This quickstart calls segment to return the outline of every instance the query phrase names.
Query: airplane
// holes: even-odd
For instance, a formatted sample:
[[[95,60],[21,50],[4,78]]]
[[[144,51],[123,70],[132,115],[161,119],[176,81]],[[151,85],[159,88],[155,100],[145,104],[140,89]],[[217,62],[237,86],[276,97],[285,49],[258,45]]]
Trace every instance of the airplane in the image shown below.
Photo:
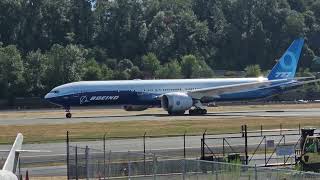
[[[20,133],[18,133],[18,134],[13,145],[7,158],[4,165],[3,166],[2,170],[0,170],[0,179],[3,180],[18,180],[18,177],[14,174],[16,170],[17,165],[19,156],[21,150],[23,139],[23,135]]]
[[[247,100],[263,98],[278,94],[288,90],[296,88],[304,84],[314,82],[317,80],[311,80],[305,81],[295,78],[296,69],[304,42],[304,38],[300,38],[293,41],[292,43],[269,73],[267,77],[247,78],[224,78],[202,79],[174,79],[152,80],[130,80],[108,81],[84,81],[68,83],[54,88],[43,97],[48,101],[52,103],[63,107],[66,111],[66,118],[72,118],[70,107],[75,106],[110,105],[122,106],[125,110],[130,111],[136,110],[139,111],[154,107],[161,107],[171,115],[182,115],[188,110],[190,115],[200,115],[208,113],[203,104],[211,102],[222,101]]]

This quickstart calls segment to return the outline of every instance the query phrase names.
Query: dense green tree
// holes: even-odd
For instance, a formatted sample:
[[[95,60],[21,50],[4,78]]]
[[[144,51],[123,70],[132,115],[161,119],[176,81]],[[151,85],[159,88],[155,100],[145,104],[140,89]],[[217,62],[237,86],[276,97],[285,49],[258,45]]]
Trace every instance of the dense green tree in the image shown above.
[[[118,65],[118,69],[122,71],[126,70],[127,69],[131,69],[133,67],[133,63],[128,59],[124,59],[120,61],[119,61]]]
[[[45,25],[43,19],[44,7],[48,4],[43,0],[31,0],[27,1],[22,1],[21,7],[22,9],[21,16],[24,16],[20,18],[21,24],[21,28],[22,28],[19,33],[19,37],[18,45],[22,47],[25,52],[36,50],[40,48],[50,48],[50,43],[48,40],[48,35],[46,38],[46,34]]]
[[[0,5],[0,58],[1,68],[0,81],[1,85],[0,98],[12,99],[17,96],[39,96],[44,94],[54,86],[73,81],[86,80],[174,78],[185,78],[210,77],[214,75],[212,69],[223,69],[233,71],[253,71],[246,75],[257,76],[256,67],[252,64],[262,67],[261,71],[266,72],[271,69],[277,59],[281,57],[283,53],[293,40],[299,37],[305,37],[305,43],[299,64],[302,70],[308,68],[312,71],[319,71],[320,42],[320,0],[314,0],[140,0],[114,0],[110,1],[100,0],[1,0]]]
[[[177,60],[173,60],[165,64],[159,69],[158,73],[158,77],[162,79],[177,79],[182,78],[181,69],[181,67],[178,61]]]
[[[200,68],[196,58],[194,55],[185,55],[187,56],[183,56],[182,59],[181,63],[182,73],[185,78],[189,78],[193,77],[194,73],[194,72],[198,72],[199,71],[195,71]]]
[[[304,48],[304,52],[300,57],[300,64],[299,62],[300,67],[306,67],[310,69],[311,67],[312,69],[312,62],[315,57],[315,54],[311,48],[306,44],[305,43],[303,50]]]
[[[103,79],[103,75],[102,70],[100,67],[100,65],[93,59],[89,59],[91,60],[87,61],[84,65],[82,79],[85,80],[99,80]]]
[[[46,74],[46,80],[48,83],[49,89],[55,86],[69,82],[77,81],[81,80],[81,76],[83,64],[85,63],[85,57],[87,54],[87,50],[81,47],[74,45],[68,45],[65,47],[62,46],[55,43],[47,54],[48,58],[48,66]]]
[[[53,44],[58,44],[65,45],[73,42],[75,38],[74,33],[71,29],[71,22],[69,14],[71,6],[71,1],[61,0],[49,1],[51,0],[44,0],[43,6],[39,15],[42,16],[41,20],[41,24],[40,28],[34,27],[39,32],[35,32],[35,34],[41,34],[44,42],[40,44],[40,48],[50,49]],[[31,8],[32,10],[32,5]]]
[[[145,74],[145,77],[150,78],[155,78],[156,74],[160,67],[160,63],[155,54],[151,53],[149,53],[143,56],[142,57],[141,68]]]
[[[104,65],[101,65],[102,74],[103,76],[102,80],[110,80],[114,78],[115,77],[114,75],[114,71],[107,66],[108,65],[102,64]]]
[[[313,71],[319,72],[320,70],[320,57],[317,56],[313,58],[315,59],[312,60],[312,66],[311,66]]]
[[[22,21],[24,17],[22,15],[23,10],[22,5],[23,0],[1,0],[0,3],[0,42],[2,42],[6,45],[13,44],[17,44],[18,42],[19,33],[20,33],[22,29],[21,30]]]
[[[197,54],[205,52],[207,42],[208,30],[207,23],[198,21],[197,16],[190,10],[184,10],[182,9],[174,15],[174,11],[159,11],[154,17],[149,26],[147,39],[149,51],[155,52],[158,58],[162,60],[167,60],[170,58],[177,58],[177,55],[186,54]]]
[[[225,16],[224,8],[230,7],[230,1],[221,0],[194,0],[193,5],[194,13],[196,14],[200,21],[204,21],[207,22],[208,29],[207,42],[205,50],[201,52],[201,55],[206,58],[208,63],[212,66],[216,64],[222,64],[222,62],[218,62],[224,57],[218,57],[222,54],[219,54],[218,49],[222,47],[225,42],[227,34],[227,30],[229,25]]]
[[[91,44],[92,38],[93,38],[94,28],[94,17],[92,9],[92,6],[93,0],[71,0],[71,6],[69,12],[70,19],[71,23],[71,32],[74,33],[74,40],[73,38],[74,43],[86,45]]]
[[[304,29],[305,25],[304,22],[304,18],[303,14],[299,13],[295,11],[290,11],[285,20],[286,21],[286,25],[283,27],[285,28],[284,30],[288,33],[294,37],[300,37],[304,35]]]
[[[21,55],[19,51],[15,46],[11,45],[4,47],[0,47],[0,87],[1,85],[0,92],[0,97],[3,98],[7,98],[11,101],[14,96],[18,96],[23,95],[24,87],[25,84],[23,74],[24,69],[23,62],[21,58]]]
[[[35,51],[29,52],[25,59],[24,66],[24,74],[25,82],[27,86],[27,91],[30,95],[35,96],[43,95],[45,87],[46,82],[44,82],[45,73],[47,69],[48,61],[48,59],[46,55],[40,52],[42,51],[39,50]]]
[[[250,65],[245,68],[245,71],[246,77],[259,77],[262,73],[261,74],[261,69],[259,65],[257,64],[253,65]]]
[[[108,63],[108,58],[109,58],[105,49],[101,48],[102,47],[95,46],[95,47],[88,49],[88,56],[89,58],[93,58],[99,63]],[[115,61],[115,63],[114,66],[116,63]]]
[[[130,78],[130,69],[126,69],[122,71],[115,71],[114,75],[114,79],[119,80],[129,80]]]
[[[140,0],[134,0],[130,1],[124,0],[117,0],[113,1],[97,1],[96,4],[96,36],[95,40],[98,45],[106,48],[112,57],[127,58],[134,58],[136,54],[144,50],[140,49],[142,41],[139,35],[144,22],[143,19],[142,5]]]
[[[143,78],[143,75],[138,66],[133,66],[130,71],[130,78],[133,79],[139,79]]]
[[[198,75],[193,77],[208,78],[209,78],[213,77],[214,73],[210,66],[208,66],[204,60],[199,60],[200,66],[201,68],[199,72],[195,74]]]
[[[213,75],[212,69],[202,60],[197,60],[197,58],[193,55],[186,55],[182,57],[181,65],[182,73],[185,78],[198,78],[202,77],[203,78],[208,77],[212,77]]]

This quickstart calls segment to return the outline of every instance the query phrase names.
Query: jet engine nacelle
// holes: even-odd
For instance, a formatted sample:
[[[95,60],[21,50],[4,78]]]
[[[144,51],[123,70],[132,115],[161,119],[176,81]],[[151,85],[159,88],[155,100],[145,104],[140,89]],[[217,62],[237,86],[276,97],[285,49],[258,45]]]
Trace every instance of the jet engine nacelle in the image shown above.
[[[147,105],[127,105],[123,106],[123,109],[127,111],[142,111],[148,109],[149,106]]]
[[[164,110],[168,111],[169,114],[182,114],[193,106],[193,102],[192,98],[185,93],[175,92],[171,93],[164,94],[161,98],[161,105]]]

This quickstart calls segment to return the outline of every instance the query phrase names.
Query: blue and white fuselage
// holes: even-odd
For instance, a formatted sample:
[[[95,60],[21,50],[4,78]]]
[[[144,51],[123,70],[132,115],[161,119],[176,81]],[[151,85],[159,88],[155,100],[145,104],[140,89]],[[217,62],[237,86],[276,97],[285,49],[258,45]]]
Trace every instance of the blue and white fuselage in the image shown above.
[[[83,81],[70,83],[56,87],[44,97],[51,102],[65,107],[76,106],[101,105],[141,105],[160,106],[161,103],[157,97],[167,93],[178,92],[185,93],[192,90],[238,84],[256,82],[268,79],[259,77],[261,78],[235,78],[203,79],[191,79],[145,80],[131,80],[109,81]],[[272,88],[256,89],[242,92],[222,94],[211,98],[215,101],[219,101],[238,100],[262,98],[273,94],[280,91],[277,87]]]
[[[160,106],[171,114],[180,114],[188,110],[190,114],[194,113],[199,114],[203,114],[207,112],[201,108],[202,102],[227,101],[264,98],[281,92],[289,88],[291,89],[302,84],[294,79],[295,74],[303,43],[303,38],[295,40],[273,68],[267,78],[260,77],[258,78],[229,78],[207,79],[189,79],[157,80],[131,80],[109,81],[86,81],[69,83],[56,87],[49,92],[45,97],[50,102],[64,107],[68,111],[73,106],[108,105],[118,105],[128,107],[127,110],[138,110],[145,109],[149,107]],[[71,118],[71,113],[66,116]],[[195,107],[195,109],[190,108]]]

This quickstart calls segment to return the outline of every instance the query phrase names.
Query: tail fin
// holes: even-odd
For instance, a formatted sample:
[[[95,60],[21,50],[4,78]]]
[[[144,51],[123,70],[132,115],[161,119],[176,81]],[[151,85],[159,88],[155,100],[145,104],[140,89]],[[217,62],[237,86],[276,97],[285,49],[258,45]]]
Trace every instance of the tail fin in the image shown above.
[[[11,171],[11,172],[15,173],[16,168],[18,160],[19,154],[19,149],[20,151],[22,146],[23,140],[23,135],[20,133],[18,133],[14,143],[11,149],[7,159],[3,167],[3,170]]]
[[[296,70],[297,66],[300,56],[301,51],[304,43],[304,39],[303,38],[299,38],[294,41],[293,42],[277,63],[273,68],[269,74],[268,77],[269,80],[280,79],[291,79],[295,77]]]

